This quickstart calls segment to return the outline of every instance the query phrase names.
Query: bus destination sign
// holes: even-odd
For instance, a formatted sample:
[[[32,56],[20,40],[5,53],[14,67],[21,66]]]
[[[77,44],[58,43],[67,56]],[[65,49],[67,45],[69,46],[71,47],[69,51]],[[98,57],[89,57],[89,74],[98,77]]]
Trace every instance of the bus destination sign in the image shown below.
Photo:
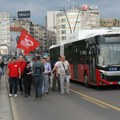
[[[117,42],[120,42],[120,37],[105,37],[105,43],[110,43],[115,42],[113,43]]]

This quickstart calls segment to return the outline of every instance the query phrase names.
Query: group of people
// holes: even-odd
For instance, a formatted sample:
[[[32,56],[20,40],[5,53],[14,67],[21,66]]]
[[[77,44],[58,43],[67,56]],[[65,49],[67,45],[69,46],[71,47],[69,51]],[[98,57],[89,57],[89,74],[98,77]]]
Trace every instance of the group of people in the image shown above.
[[[70,80],[71,72],[69,63],[66,59],[65,61],[65,56],[60,56],[58,61],[55,64],[52,70],[51,65],[51,63],[49,57],[45,58],[45,57],[40,58],[40,56],[38,56],[30,61],[26,61],[24,57],[25,56],[21,56],[17,59],[14,57],[8,62],[6,72],[8,77],[9,85],[9,95],[10,97],[14,95],[16,97],[17,97],[18,85],[19,87],[20,93],[25,95],[25,97],[30,96],[31,94],[31,86],[33,85],[35,93],[35,98],[39,98],[42,97],[43,94],[48,94],[49,92],[49,85],[51,82],[50,77],[52,73],[52,89],[55,90],[56,90],[56,84],[57,82],[57,87],[59,91],[63,94],[65,93],[65,89],[67,94],[70,94],[69,85],[70,87]]]

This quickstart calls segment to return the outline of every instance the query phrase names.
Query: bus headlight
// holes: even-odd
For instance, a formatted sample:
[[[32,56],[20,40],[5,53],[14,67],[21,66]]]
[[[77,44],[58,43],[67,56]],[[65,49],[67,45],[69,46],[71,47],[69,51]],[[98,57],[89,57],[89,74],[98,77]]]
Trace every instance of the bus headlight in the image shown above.
[[[101,71],[100,73],[100,77],[103,79],[104,79],[104,75]]]
[[[115,69],[116,72],[117,70],[117,68],[113,68]]]
[[[117,68],[115,67],[111,68],[109,68],[109,71],[117,71]]]

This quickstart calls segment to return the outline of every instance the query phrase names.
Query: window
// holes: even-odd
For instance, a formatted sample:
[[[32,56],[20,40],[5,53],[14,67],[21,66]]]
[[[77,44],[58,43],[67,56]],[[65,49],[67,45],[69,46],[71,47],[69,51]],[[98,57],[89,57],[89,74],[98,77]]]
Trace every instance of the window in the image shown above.
[[[61,22],[66,22],[66,19],[61,19]]]
[[[59,32],[58,30],[57,35],[60,35],[60,31]]]
[[[62,30],[61,32],[62,34],[66,34],[66,30]]]
[[[66,25],[61,25],[61,28],[64,29],[66,28]]]
[[[66,36],[62,36],[62,40],[66,40]]]

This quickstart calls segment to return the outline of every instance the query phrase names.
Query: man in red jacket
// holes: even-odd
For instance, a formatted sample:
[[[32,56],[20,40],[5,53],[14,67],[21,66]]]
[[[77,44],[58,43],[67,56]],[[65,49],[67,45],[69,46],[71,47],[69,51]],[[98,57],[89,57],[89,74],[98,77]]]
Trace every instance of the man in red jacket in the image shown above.
[[[23,93],[23,76],[24,70],[26,66],[26,61],[25,61],[23,56],[20,56],[18,61],[19,67],[20,65],[21,74],[21,78],[19,80],[19,88],[22,95]]]
[[[16,58],[15,57],[11,59],[13,60],[8,64],[7,71],[9,79],[9,84],[10,88],[9,86],[10,90],[9,92],[10,92],[9,96],[10,98],[13,94],[13,88],[14,90],[14,94],[16,98],[17,96],[17,90],[18,80],[21,76],[21,72],[19,64],[16,62]]]

